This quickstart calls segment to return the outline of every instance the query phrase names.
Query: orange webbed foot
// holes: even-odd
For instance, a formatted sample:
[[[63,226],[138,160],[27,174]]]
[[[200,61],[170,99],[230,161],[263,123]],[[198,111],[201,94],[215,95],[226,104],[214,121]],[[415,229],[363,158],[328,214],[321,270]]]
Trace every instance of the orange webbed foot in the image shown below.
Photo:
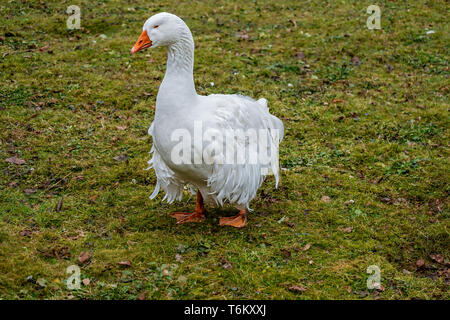
[[[177,222],[177,224],[182,224],[190,222],[201,222],[205,220],[206,219],[205,215],[206,211],[204,206],[203,203],[203,199],[201,194],[199,190],[197,193],[197,200],[194,212],[193,213],[179,212],[174,212],[170,213],[170,217],[176,218]]]
[[[245,226],[247,221],[247,215],[246,210],[241,210],[238,215],[231,217],[221,217],[219,221],[219,225],[222,226],[230,226],[238,228],[241,228]]]
[[[170,213],[170,217],[176,218],[177,222],[177,224],[181,224],[191,222],[201,222],[205,220],[206,219],[205,215],[201,212],[196,212],[196,211],[192,213],[178,212],[174,212]]]

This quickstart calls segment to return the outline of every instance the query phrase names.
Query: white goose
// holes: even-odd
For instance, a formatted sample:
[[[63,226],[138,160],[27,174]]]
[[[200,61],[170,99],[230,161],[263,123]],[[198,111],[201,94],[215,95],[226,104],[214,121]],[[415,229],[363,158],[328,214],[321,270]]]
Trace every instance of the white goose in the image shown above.
[[[250,202],[267,175],[274,174],[278,185],[279,178],[278,145],[282,138],[284,129],[281,120],[270,114],[266,99],[262,98],[256,101],[248,97],[237,95],[217,95],[201,96],[196,93],[193,76],[194,54],[194,42],[190,30],[183,20],[173,14],[159,13],[148,19],[143,26],[143,32],[131,51],[132,54],[150,47],[166,46],[168,54],[166,73],[157,94],[155,117],[149,129],[149,134],[153,137],[152,158],[149,162],[150,167],[154,168],[157,179],[156,188],[150,198],[154,198],[162,187],[165,193],[164,199],[171,203],[175,200],[181,200],[184,187],[189,186],[191,191],[197,188],[197,202],[193,213],[174,212],[170,215],[177,219],[177,223],[204,221],[206,212],[204,202],[214,205],[229,203],[241,211],[235,217],[220,217],[220,225],[239,227],[245,226]],[[253,132],[258,132],[257,138]]]

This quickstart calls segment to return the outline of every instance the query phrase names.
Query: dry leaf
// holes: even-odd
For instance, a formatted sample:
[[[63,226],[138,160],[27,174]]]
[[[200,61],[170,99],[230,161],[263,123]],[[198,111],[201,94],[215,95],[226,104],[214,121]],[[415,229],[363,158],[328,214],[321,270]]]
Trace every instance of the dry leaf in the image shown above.
[[[228,261],[226,259],[222,258],[221,261],[222,267],[225,269],[231,269],[233,268],[232,264]]]
[[[61,259],[71,258],[69,257],[71,256],[69,247],[65,246],[60,247],[56,245],[56,247],[48,249],[37,249],[38,253],[39,252],[45,257]]]
[[[30,195],[36,193],[36,189],[25,189],[24,192],[25,194]]]
[[[330,201],[330,197],[325,195],[323,196],[322,196],[321,200],[326,203],[329,203]]]
[[[408,275],[412,273],[411,271],[404,269],[401,271],[405,274],[409,274]]]
[[[141,293],[138,295],[138,300],[145,300],[146,298],[146,292],[145,291]]]
[[[71,240],[76,240],[82,237],[85,237],[85,233],[82,231],[78,231],[78,235],[69,237],[67,238]]]
[[[243,31],[235,33],[235,36],[240,40],[248,40],[249,38],[249,36],[245,30],[243,30]]]
[[[384,286],[380,284],[377,284],[373,287],[377,290],[380,291],[384,291],[385,290]]]
[[[424,260],[425,259],[418,259],[416,262],[416,266],[419,268],[423,267],[425,263]]]
[[[359,295],[360,298],[363,298],[369,295],[369,291],[365,290],[363,291],[355,291],[352,293]]]
[[[60,212],[62,208],[63,202],[63,198],[61,198],[58,202],[55,209],[56,212]]]
[[[86,278],[82,280],[83,285],[88,286],[90,283],[90,279]]]
[[[128,160],[128,156],[126,154],[122,154],[120,155],[113,158],[113,159],[119,162],[122,162]]]
[[[28,237],[34,232],[31,230],[22,230],[24,231],[20,231],[19,234],[22,236]]]
[[[304,60],[305,56],[303,52],[302,51],[298,51],[296,55],[297,59],[302,60]]]
[[[119,130],[126,130],[127,128],[127,126],[117,126],[115,127]]]
[[[286,258],[290,258],[291,256],[291,252],[287,249],[281,249],[281,251]]]
[[[36,280],[36,284],[38,284],[40,288],[45,288],[47,285],[47,281],[45,279],[41,278],[40,278]]]
[[[306,251],[310,249],[311,248],[311,244],[309,243],[307,243],[302,249],[302,251]]]
[[[442,264],[444,261],[444,259],[442,255],[440,254],[431,254],[430,257],[432,260],[440,264]]]
[[[356,66],[359,66],[360,65],[360,61],[359,57],[355,56],[352,58],[352,64]]]
[[[308,289],[306,287],[299,285],[294,285],[290,287],[289,286],[289,290],[293,292],[304,292]]]
[[[326,146],[331,149],[333,150],[337,148],[336,147],[334,144],[330,143],[326,143]]]
[[[90,260],[91,259],[91,255],[87,251],[85,252],[81,252],[78,258],[78,261],[82,264],[83,264]]]
[[[131,267],[131,262],[128,260],[124,260],[126,261],[121,261],[117,263],[120,265],[126,267]]]
[[[20,159],[16,157],[13,157],[5,159],[6,162],[9,162],[14,164],[21,165],[26,164],[26,161],[22,159]]]

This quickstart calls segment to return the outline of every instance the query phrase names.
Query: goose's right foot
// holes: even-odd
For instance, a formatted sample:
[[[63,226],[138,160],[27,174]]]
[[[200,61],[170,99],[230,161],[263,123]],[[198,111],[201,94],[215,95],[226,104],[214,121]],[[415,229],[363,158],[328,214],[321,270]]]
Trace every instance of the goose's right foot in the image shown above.
[[[203,203],[203,199],[201,194],[198,190],[197,196],[197,200],[194,212],[193,213],[179,212],[174,212],[170,213],[170,216],[177,219],[177,224],[181,224],[191,222],[201,222],[205,220],[206,218],[205,216],[206,210]]]
[[[177,219],[177,224],[181,224],[189,222],[201,222],[205,220],[206,219],[205,215],[201,212],[195,212],[195,211],[192,213],[178,212],[174,212],[170,213],[170,216]]]

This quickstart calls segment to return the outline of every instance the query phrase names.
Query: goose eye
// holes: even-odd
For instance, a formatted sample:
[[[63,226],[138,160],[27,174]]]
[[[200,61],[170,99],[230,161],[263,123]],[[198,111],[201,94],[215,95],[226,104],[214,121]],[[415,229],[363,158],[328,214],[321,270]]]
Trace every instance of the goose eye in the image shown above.
[[[152,28],[156,28],[155,29],[159,27],[159,25],[156,25]]]

